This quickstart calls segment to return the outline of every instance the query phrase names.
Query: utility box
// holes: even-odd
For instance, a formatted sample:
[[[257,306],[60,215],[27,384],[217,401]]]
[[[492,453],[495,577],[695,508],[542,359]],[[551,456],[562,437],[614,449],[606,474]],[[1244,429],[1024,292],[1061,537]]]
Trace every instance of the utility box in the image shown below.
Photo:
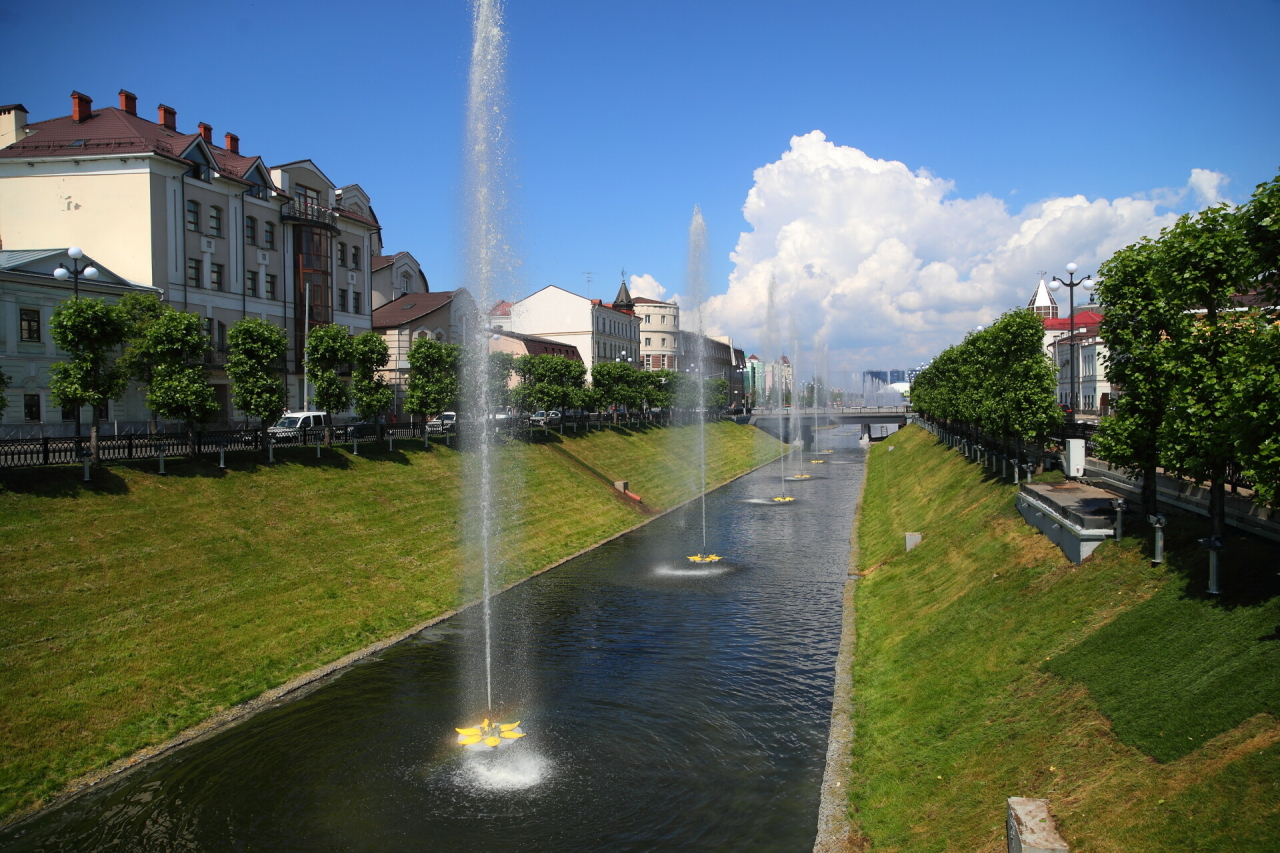
[[[1070,438],[1065,441],[1064,466],[1066,476],[1070,478],[1078,478],[1084,476],[1085,466],[1085,439]]]
[[[1056,824],[1049,810],[1049,800],[1012,797],[1007,800],[1007,853],[1069,853],[1069,847],[1057,831]]]
[[[905,550],[908,552],[918,545],[922,542],[922,534],[918,532],[907,532],[905,535]]]

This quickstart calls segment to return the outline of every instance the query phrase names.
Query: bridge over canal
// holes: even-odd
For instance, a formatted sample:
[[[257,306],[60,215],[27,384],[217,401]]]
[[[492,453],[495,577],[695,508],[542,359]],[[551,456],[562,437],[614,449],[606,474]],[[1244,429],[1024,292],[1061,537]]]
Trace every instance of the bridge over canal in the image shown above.
[[[813,431],[820,428],[855,424],[862,425],[864,433],[873,439],[882,437],[890,430],[881,430],[876,427],[903,427],[913,412],[910,406],[879,406],[871,407],[807,408],[796,411],[755,408],[748,422],[789,443],[792,439],[790,429],[798,429],[802,440],[807,447],[812,443]]]

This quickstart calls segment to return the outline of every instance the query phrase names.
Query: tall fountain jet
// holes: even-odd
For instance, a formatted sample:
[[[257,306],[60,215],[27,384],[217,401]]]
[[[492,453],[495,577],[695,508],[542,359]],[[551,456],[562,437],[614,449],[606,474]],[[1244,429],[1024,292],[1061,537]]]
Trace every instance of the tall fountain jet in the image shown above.
[[[700,498],[702,546],[698,554],[688,558],[695,562],[717,561],[717,555],[707,553],[706,532],[706,422],[708,405],[705,392],[706,384],[705,318],[704,309],[708,260],[706,225],[699,207],[695,205],[689,229],[689,241],[686,277],[686,293],[691,305],[696,306],[694,314],[696,333],[691,355],[693,359],[691,379],[695,385],[698,438],[699,472],[700,479],[698,483]]]
[[[483,310],[510,286],[514,267],[502,224],[507,207],[505,131],[505,42],[501,0],[473,0],[473,44],[471,56],[465,146],[466,282]],[[481,569],[484,694],[489,714],[479,726],[458,728],[458,742],[469,748],[496,748],[523,736],[518,723],[499,724],[490,720],[494,706],[493,657],[495,628],[491,608],[495,572],[501,561],[501,542],[498,520],[499,491],[496,474],[494,438],[487,426],[492,406],[487,372],[489,351],[488,330],[464,330],[463,387],[461,445],[469,454],[466,476],[470,484],[466,553]]]

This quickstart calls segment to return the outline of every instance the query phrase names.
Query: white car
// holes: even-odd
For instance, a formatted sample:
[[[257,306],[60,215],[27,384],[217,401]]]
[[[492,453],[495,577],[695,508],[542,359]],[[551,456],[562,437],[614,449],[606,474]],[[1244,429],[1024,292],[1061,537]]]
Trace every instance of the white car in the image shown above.
[[[454,412],[443,412],[437,417],[428,422],[427,427],[428,434],[439,434],[447,432],[455,432],[457,424],[457,414]]]
[[[330,424],[329,417],[326,413],[322,412],[304,411],[306,412],[288,412],[274,425],[268,429],[268,434],[276,438],[295,437],[302,434],[302,430],[320,428]]]

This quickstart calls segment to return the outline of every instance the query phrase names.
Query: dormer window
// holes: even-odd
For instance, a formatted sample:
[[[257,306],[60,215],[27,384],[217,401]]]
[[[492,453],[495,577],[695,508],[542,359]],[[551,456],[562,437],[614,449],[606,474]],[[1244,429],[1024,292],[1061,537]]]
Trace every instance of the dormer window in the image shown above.
[[[191,165],[187,172],[187,176],[200,181],[207,182],[211,181],[211,164],[201,151],[197,145],[187,153],[186,158],[191,161]]]

